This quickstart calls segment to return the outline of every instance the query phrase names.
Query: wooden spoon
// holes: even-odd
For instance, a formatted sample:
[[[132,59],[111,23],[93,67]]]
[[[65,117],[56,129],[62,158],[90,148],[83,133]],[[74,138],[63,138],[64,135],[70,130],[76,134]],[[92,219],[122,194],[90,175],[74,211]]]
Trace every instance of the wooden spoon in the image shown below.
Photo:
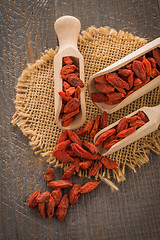
[[[97,147],[99,153],[103,156],[107,156],[130,144],[143,137],[149,134],[157,129],[160,123],[160,105],[158,105],[154,107],[144,107],[126,116],[126,117],[130,117],[136,114],[137,114],[138,111],[143,111],[147,116],[149,120],[148,122],[139,128],[133,133],[123,139],[111,147],[109,150],[105,149],[102,148],[102,144],[98,146]],[[98,137],[103,133],[117,125],[121,119],[103,129],[96,134],[94,138],[94,143],[95,143]]]
[[[59,50],[57,54],[55,55],[54,60],[54,84],[55,106],[55,119],[58,126],[59,127],[63,129],[75,129],[81,127],[85,121],[86,117],[85,95],[85,87],[81,88],[81,94],[80,98],[81,108],[80,112],[75,117],[73,121],[69,126],[65,127],[62,126],[62,122],[60,118],[59,118],[62,105],[62,99],[59,95],[58,92],[63,91],[63,81],[61,77],[60,73],[62,66],[63,57],[68,56],[72,57],[73,63],[79,68],[80,78],[84,83],[84,62],[83,57],[78,50],[77,47],[78,33],[79,35],[81,25],[79,20],[77,18],[70,16],[63,16],[56,20],[54,27],[59,41]]]
[[[95,89],[94,78],[108,73],[113,72],[118,69],[128,64],[139,57],[142,56],[148,52],[158,47],[160,47],[160,38],[158,38],[153,41],[149,43],[137,50],[123,58],[111,65],[91,76],[91,77],[88,82],[88,90],[91,97],[91,93],[98,92],[96,88]],[[122,108],[130,103],[134,101],[138,98],[142,96],[148,92],[159,86],[160,86],[160,74],[159,76],[155,78],[142,87],[137,90],[130,95],[119,103],[120,104],[112,105],[108,105],[103,102],[102,103],[98,103],[94,102],[94,103],[101,111],[105,111],[110,114]]]

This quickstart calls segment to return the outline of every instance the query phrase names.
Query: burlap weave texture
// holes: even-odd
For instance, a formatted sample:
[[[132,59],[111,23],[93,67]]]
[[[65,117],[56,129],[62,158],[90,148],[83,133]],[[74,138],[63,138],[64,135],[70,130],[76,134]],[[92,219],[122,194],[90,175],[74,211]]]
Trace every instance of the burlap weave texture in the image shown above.
[[[59,163],[53,157],[52,152],[56,145],[57,139],[61,132],[61,131],[56,125],[54,118],[54,71],[53,60],[58,48],[55,51],[51,49],[46,51],[41,58],[34,64],[27,67],[18,80],[17,88],[16,89],[17,93],[15,102],[16,112],[13,117],[12,123],[18,125],[22,131],[30,140],[30,144],[36,154],[40,154],[44,157],[47,156],[47,161],[59,167]],[[137,49],[143,46],[146,42],[146,40],[121,31],[118,33],[114,30],[107,27],[97,29],[94,27],[90,27],[87,31],[83,31],[81,36],[79,34],[78,47],[84,58],[85,72],[85,80],[86,86],[91,75],[120,59]],[[106,176],[110,178],[110,173],[113,173],[113,177],[122,182],[125,178],[125,166],[127,165],[135,171],[135,165],[140,166],[149,160],[146,154],[150,149],[159,154],[160,150],[160,132],[158,129],[157,131],[135,142],[113,154],[110,157],[120,165],[120,169],[109,173],[109,170],[103,169],[100,170],[100,176]],[[144,106],[154,106],[159,104],[159,88],[156,88],[122,109],[108,116],[108,124],[112,123],[134,111]],[[99,111],[92,102],[86,90],[86,122],[92,118],[96,117]],[[85,171],[80,171],[80,176],[88,176],[87,170]],[[91,141],[88,135],[82,138]]]

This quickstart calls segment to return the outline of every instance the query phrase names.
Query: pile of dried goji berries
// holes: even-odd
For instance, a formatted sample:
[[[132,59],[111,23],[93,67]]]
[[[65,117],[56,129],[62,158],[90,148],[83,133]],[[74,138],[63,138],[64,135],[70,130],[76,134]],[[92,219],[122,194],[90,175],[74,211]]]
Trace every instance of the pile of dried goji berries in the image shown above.
[[[48,182],[47,186],[56,189],[51,192],[51,193],[48,191],[41,193],[41,190],[38,190],[32,193],[29,197],[28,202],[28,206],[31,207],[36,207],[38,204],[38,208],[41,214],[44,218],[47,216],[51,219],[54,214],[54,211],[56,216],[59,220],[63,221],[66,215],[69,205],[70,203],[71,205],[75,204],[80,195],[80,194],[87,193],[91,191],[96,188],[99,184],[98,182],[89,182],[82,186],[80,184],[76,184],[72,185],[72,183],[68,180],[61,180],[53,181],[55,176],[55,175],[52,168],[46,172],[44,176],[47,182]],[[65,188],[69,188],[67,187],[72,187],[69,192],[69,193],[62,196],[62,192],[61,189]]]
[[[85,87],[83,82],[79,77],[79,70],[73,63],[73,59],[72,61],[71,57],[67,56],[68,57],[63,57],[63,66],[60,73],[63,80],[63,91],[58,92],[58,93],[62,98],[62,106],[60,114],[60,118],[62,119],[62,123],[63,127],[66,127],[71,124],[71,123],[74,119],[74,118],[80,111],[80,102],[81,88]]]
[[[160,75],[160,48],[157,48],[153,50],[135,60],[122,68],[110,73],[95,78],[94,81],[96,89],[99,91],[91,94],[92,101],[97,102],[103,102],[109,105],[112,105],[120,103],[123,99],[127,97],[135,91],[140,88],[159,75]]]
[[[138,113],[131,117],[125,118],[127,117],[125,117],[119,121],[118,125],[117,125],[103,133],[98,137],[95,143],[95,146],[98,146],[102,144],[102,148],[104,149],[108,149],[112,147],[115,144],[120,141],[134,132],[139,128],[148,122],[149,120],[145,113],[142,111],[138,111]]]

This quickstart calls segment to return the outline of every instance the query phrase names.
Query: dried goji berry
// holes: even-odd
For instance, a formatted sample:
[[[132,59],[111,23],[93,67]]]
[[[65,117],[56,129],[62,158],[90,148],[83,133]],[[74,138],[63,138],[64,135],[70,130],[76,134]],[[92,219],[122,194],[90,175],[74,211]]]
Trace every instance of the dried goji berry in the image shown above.
[[[146,114],[142,111],[138,111],[137,115],[145,122],[148,122],[149,120]]]
[[[108,93],[107,96],[109,99],[110,100],[111,100],[115,101],[120,99],[124,97],[124,94],[119,92],[120,93],[114,92],[112,93]]]
[[[80,168],[80,164],[79,166],[80,161],[78,157],[74,157],[74,161],[73,165],[75,166],[75,171],[78,172],[79,172]]]
[[[65,163],[74,162],[74,159],[71,157],[70,156],[68,153],[63,150],[62,150],[57,149],[53,151],[53,154],[60,162]]]
[[[65,91],[70,88],[70,85],[65,81],[63,81],[63,87],[64,91]]]
[[[80,191],[81,185],[79,184],[74,184],[70,191],[69,192],[68,196],[69,198],[69,202],[71,205],[75,204],[77,200],[80,195]]]
[[[105,76],[106,75],[102,75],[100,76],[99,76],[94,79],[96,81],[94,82],[101,83],[107,83]]]
[[[48,169],[44,175],[44,177],[47,182],[53,181],[55,176],[54,172],[52,168],[49,169],[49,171]]]
[[[108,98],[105,94],[99,93],[91,93],[91,98],[93,102],[99,102],[97,103],[103,102],[107,100],[108,100]]]
[[[38,202],[37,201],[37,197],[40,193],[41,195],[41,190],[40,189],[32,193],[29,197],[28,201],[28,205],[29,207],[33,207],[37,206]]]
[[[86,141],[83,143],[83,146],[87,148],[92,154],[97,154],[97,149],[93,143]]]
[[[71,156],[76,156],[74,152],[70,149],[67,149],[66,152],[67,153]]]
[[[151,65],[149,61],[144,57],[143,61],[142,62],[144,65],[147,75],[149,75],[150,77],[151,73]]]
[[[114,105],[119,103],[123,100],[121,99],[117,100],[113,100],[109,99],[111,100],[106,100],[104,103],[108,105]]]
[[[75,166],[73,165],[68,167],[64,170],[64,173],[62,177],[62,179],[68,179],[72,176],[75,171]]]
[[[102,165],[103,164],[99,161],[100,162],[95,162],[91,167],[89,171],[89,176],[95,176],[97,172],[101,169]]]
[[[136,131],[136,127],[133,127],[123,130],[117,134],[117,137],[122,138],[124,138]]]
[[[72,61],[71,57],[67,56],[65,57],[63,57],[63,62],[67,65],[72,65],[73,61]]]
[[[55,207],[59,204],[62,197],[62,193],[60,188],[58,188],[54,190],[51,192],[52,199],[53,198],[55,203]]]
[[[62,79],[67,80],[68,80],[68,77],[73,77],[71,78],[75,77],[79,77],[79,75],[80,77],[79,72],[76,72],[68,74],[64,75],[66,74],[62,75]]]
[[[118,91],[119,92],[125,95],[126,95],[126,92],[124,88],[122,88],[115,86],[115,87]],[[129,75],[132,76],[133,78],[133,75]]]
[[[129,89],[131,89],[133,86],[134,79],[133,76],[134,75],[130,75],[127,80],[129,85]]]
[[[76,143],[72,143],[71,146],[72,149],[75,154],[79,157],[91,160],[96,160],[100,158],[100,156],[92,154],[88,152],[84,149],[78,144]]]
[[[86,134],[90,134],[91,131],[95,121],[95,119],[90,119],[92,120],[89,120],[85,127],[85,130]]]
[[[69,204],[69,201],[68,196],[66,193],[62,198],[57,208],[56,213],[57,218],[61,221],[63,221],[66,215]]]
[[[134,81],[134,86],[138,86],[142,84],[142,82],[139,78],[135,78]]]
[[[58,180],[56,181],[52,181],[47,184],[47,186],[55,189],[58,188],[67,188],[73,185],[72,184],[69,180]]]
[[[114,161],[111,159],[106,157],[102,157],[101,160],[102,163],[106,168],[111,169],[117,169],[118,168],[118,164]]]
[[[58,139],[58,143],[64,142],[64,141],[68,139],[68,130],[64,130],[66,131],[62,132]]]
[[[104,141],[102,148],[104,149],[108,149],[112,147],[114,145],[120,141],[119,139],[115,139],[115,140],[110,141],[112,142],[106,143]]]
[[[53,218],[52,217],[54,214],[55,202],[51,195],[50,196],[48,200],[47,209],[47,214],[49,218]]]
[[[44,192],[38,195],[36,200],[37,200],[38,203],[44,202],[49,198],[50,194],[47,190],[46,192]]]
[[[109,143],[114,140],[117,140],[118,139],[117,136],[113,135],[109,137],[103,142],[103,145],[105,145]]]
[[[75,92],[75,87],[71,87],[67,89],[66,92],[67,95],[73,95]]]
[[[103,142],[109,137],[115,134],[116,133],[116,129],[115,128],[111,128],[113,129],[110,129],[100,135],[97,140],[95,144],[95,146],[98,146]]]
[[[101,116],[100,118],[100,122],[99,125],[102,130],[104,128],[107,127],[107,115],[105,111],[104,111]]]
[[[68,76],[67,80],[69,84],[75,87],[79,87],[78,86],[81,88],[83,88],[85,86],[83,82],[80,78],[76,77],[74,77]]]
[[[146,59],[150,62],[151,65],[151,68],[154,69],[156,68],[156,62],[154,58],[153,58],[150,57]]]
[[[100,182],[89,182],[87,183],[80,188],[80,192],[82,193],[86,193],[90,192],[97,187],[98,187],[99,183]]]
[[[68,130],[68,135],[71,141],[80,145],[82,145],[82,141],[81,140],[76,133],[71,131],[72,130]]]
[[[139,127],[143,126],[145,123],[143,120],[137,120],[135,121],[130,123],[130,126],[133,127],[134,127],[134,126],[138,128]]]
[[[91,168],[91,166],[93,163],[93,161],[89,160],[88,161],[84,161],[79,163],[80,168],[83,169],[88,169],[90,166]]]
[[[130,117],[126,118],[126,121],[129,123],[133,122],[137,120],[141,120],[142,119],[138,116],[137,115]],[[123,130],[124,130],[124,129],[123,128]]]
[[[66,94],[65,92],[61,91],[57,93],[63,98],[61,99],[64,99],[65,101],[69,101],[73,98],[71,96]]]
[[[106,74],[106,79],[111,85],[116,86],[121,88],[125,88],[125,89],[129,90],[129,84],[122,79],[118,77],[119,76],[115,73],[110,73]]]
[[[116,128],[117,133],[118,133],[123,130],[128,128],[128,123],[126,119],[127,118],[124,118],[120,120]]]
[[[101,116],[99,115],[97,115],[97,116],[94,123],[93,127],[90,133],[90,137],[93,138],[94,138],[94,137],[98,131],[99,124]]]
[[[128,91],[125,97],[125,98],[132,94],[132,93],[135,91],[131,90],[129,91]]]
[[[80,99],[81,90],[82,89],[78,86],[75,91],[74,98]]]
[[[146,73],[145,68],[142,62],[135,60],[134,62],[133,60],[132,68],[137,77],[143,81],[147,80],[146,79]]]
[[[55,147],[60,150],[64,150],[68,149],[71,143],[71,141],[72,140],[68,139],[65,141],[60,143]]]
[[[61,75],[64,75],[75,72],[76,71],[78,71],[78,68],[74,65],[66,65],[63,67],[62,68],[60,72]]]
[[[114,87],[106,82],[107,83],[102,84],[104,83],[95,83],[95,86],[97,90],[103,93],[107,93],[114,92]]]
[[[160,72],[156,69],[151,69],[151,78],[155,78],[160,75]]]
[[[117,73],[123,77],[127,77],[127,78],[131,75],[133,75],[133,72],[131,70],[127,69],[119,69],[118,71],[119,72]]]
[[[42,202],[38,204],[38,208],[40,212],[44,219],[46,216],[46,202]]]
[[[64,113],[69,113],[74,111],[80,106],[80,102],[79,99],[75,98],[73,98],[65,105],[64,109]]]
[[[70,118],[62,122],[62,126],[65,127],[69,126],[74,119],[75,118]]]
[[[64,114],[62,117],[62,121],[64,121],[64,122],[70,119],[74,116],[78,114],[79,112],[79,108],[78,108],[72,112]]]

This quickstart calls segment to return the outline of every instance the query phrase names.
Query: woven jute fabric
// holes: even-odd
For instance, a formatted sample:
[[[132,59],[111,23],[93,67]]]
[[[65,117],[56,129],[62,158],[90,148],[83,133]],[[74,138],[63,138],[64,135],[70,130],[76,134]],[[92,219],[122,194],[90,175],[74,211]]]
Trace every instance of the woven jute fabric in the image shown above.
[[[22,130],[23,134],[29,138],[29,144],[35,152],[35,154],[40,154],[44,157],[46,157],[48,162],[57,166],[65,167],[64,165],[59,163],[54,157],[52,152],[57,144],[57,140],[62,131],[56,125],[54,107],[54,57],[58,50],[58,46],[55,51],[53,49],[47,50],[35,64],[29,65],[22,73],[18,81],[16,89],[17,93],[16,96],[15,105],[16,111],[11,122],[16,125]],[[84,58],[85,74],[85,79],[86,87],[90,76],[106,67],[146,44],[146,40],[121,31],[117,32],[114,30],[107,27],[96,28],[92,26],[81,34],[78,39],[78,48]],[[107,170],[103,168],[95,177],[99,177],[103,180],[104,177],[110,178],[111,176],[119,181],[125,180],[125,167],[128,166],[136,172],[135,165],[141,166],[149,160],[147,156],[149,150],[151,150],[158,154],[160,153],[160,131],[158,130],[153,133],[135,142],[111,155],[110,158],[116,161],[120,167],[118,170]],[[108,125],[144,106],[154,106],[159,104],[159,88],[156,88],[122,109],[112,114],[108,115]],[[91,100],[86,90],[86,122],[95,117],[100,113]],[[88,177],[88,170],[81,170],[79,173],[80,176]],[[81,139],[92,141],[88,136],[86,136]]]

